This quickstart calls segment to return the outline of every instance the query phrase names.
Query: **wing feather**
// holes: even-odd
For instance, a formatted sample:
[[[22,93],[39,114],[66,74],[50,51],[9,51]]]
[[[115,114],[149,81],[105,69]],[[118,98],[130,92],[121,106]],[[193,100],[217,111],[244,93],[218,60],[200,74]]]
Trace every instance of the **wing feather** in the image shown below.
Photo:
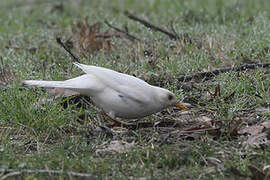
[[[121,73],[108,69],[100,67],[86,65],[78,63],[74,63],[74,64],[85,72],[85,73],[93,75],[107,86],[124,95],[140,103],[144,103],[149,101],[151,97],[150,96],[152,92],[153,94],[153,87],[144,81],[133,76]]]

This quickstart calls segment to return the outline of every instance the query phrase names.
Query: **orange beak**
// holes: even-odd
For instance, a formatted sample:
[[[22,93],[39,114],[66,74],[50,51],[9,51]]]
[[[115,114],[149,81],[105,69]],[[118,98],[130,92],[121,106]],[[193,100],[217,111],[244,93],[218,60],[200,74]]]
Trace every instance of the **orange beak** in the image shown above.
[[[175,106],[181,109],[188,110],[188,107],[185,106],[184,103],[176,103]]]

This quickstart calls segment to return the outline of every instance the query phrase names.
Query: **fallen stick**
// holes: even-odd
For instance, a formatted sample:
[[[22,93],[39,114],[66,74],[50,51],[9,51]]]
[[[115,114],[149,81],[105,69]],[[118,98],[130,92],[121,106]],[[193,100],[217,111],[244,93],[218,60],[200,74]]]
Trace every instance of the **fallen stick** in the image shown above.
[[[166,30],[162,28],[152,24],[143,19],[139,18],[132,14],[127,11],[125,11],[124,14],[125,15],[129,18],[133,20],[137,21],[141,23],[147,27],[163,33],[167,35],[172,39],[179,39],[179,37],[177,35],[167,31],[168,30]]]
[[[66,45],[62,42],[60,37],[56,37],[56,40],[59,45],[65,49],[76,62],[81,62],[78,60],[80,59],[76,57]]]
[[[221,73],[223,73],[231,71],[241,71],[249,69],[264,68],[270,67],[270,63],[265,63],[267,64],[246,64],[241,66],[237,66],[225,68],[217,69],[213,71],[204,72],[200,73],[198,73],[191,75],[182,75],[177,78],[178,81],[180,82],[184,82],[191,81],[193,79],[197,79],[197,80],[206,78],[206,80],[209,80],[210,78],[215,76]]]
[[[112,28],[118,32],[122,33],[128,37],[128,39],[130,39],[132,41],[136,40],[140,42],[141,42],[143,41],[138,38],[130,34],[126,31],[120,29],[112,25],[106,20],[105,19],[104,23],[111,28]]]
[[[22,173],[33,174],[49,174],[62,175],[66,175],[80,177],[94,178],[95,176],[91,175],[93,174],[81,173],[71,171],[67,171],[51,170],[40,169],[36,170],[28,169],[7,169],[1,168],[0,171],[2,173],[12,173],[10,176],[15,175],[13,176],[18,175]],[[9,174],[4,175],[6,176],[5,178],[9,177],[9,175]],[[2,176],[2,179],[4,179],[4,176]]]

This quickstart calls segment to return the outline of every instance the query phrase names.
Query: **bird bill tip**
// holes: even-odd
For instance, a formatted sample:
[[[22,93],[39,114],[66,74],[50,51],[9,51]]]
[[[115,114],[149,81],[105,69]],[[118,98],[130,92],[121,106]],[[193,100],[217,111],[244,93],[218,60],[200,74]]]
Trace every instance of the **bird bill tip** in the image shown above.
[[[175,104],[175,106],[181,109],[188,110],[188,107],[183,103],[179,103],[179,102]]]

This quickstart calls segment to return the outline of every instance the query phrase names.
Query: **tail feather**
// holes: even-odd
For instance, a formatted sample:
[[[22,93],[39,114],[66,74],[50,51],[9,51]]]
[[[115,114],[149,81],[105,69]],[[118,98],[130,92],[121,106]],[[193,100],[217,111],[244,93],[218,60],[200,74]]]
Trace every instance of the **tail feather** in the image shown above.
[[[68,85],[64,82],[66,81],[51,81],[35,80],[24,80],[23,83],[27,85],[42,87],[49,88],[70,88],[70,86],[66,86]]]
[[[104,89],[104,85],[101,83],[97,81],[95,77],[89,74],[84,74],[84,75],[71,79],[70,79],[63,81],[53,81],[33,80],[24,80],[23,83],[27,85],[34,86],[42,87],[47,88],[58,88],[69,89],[77,92],[81,94],[87,95],[91,95],[93,91],[99,91],[103,89]]]

